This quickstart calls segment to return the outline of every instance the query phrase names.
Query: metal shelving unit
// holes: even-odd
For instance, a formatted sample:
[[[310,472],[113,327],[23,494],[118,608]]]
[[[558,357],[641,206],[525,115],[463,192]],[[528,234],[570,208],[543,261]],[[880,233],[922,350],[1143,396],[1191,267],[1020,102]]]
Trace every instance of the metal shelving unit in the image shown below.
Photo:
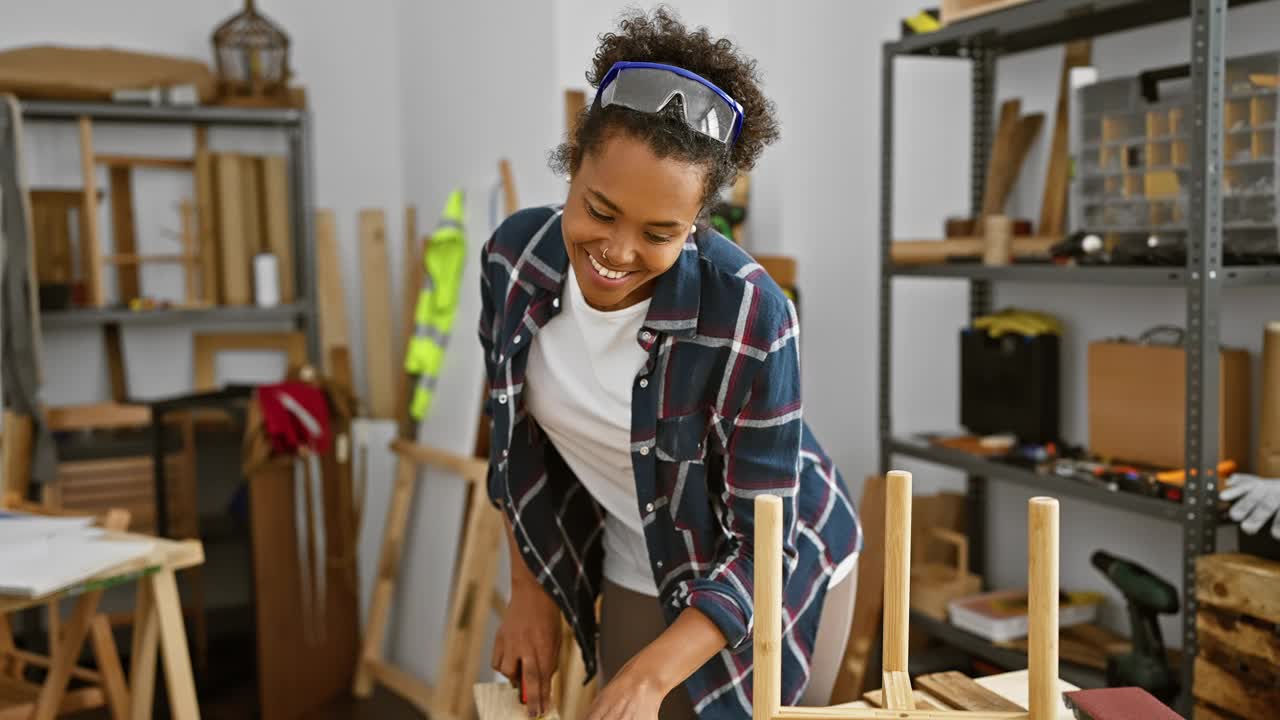
[[[882,61],[881,237],[878,424],[881,473],[889,471],[894,454],[913,457],[966,471],[971,567],[981,574],[987,545],[981,522],[989,477],[1061,496],[1073,497],[1180,524],[1183,531],[1182,693],[1175,707],[1185,715],[1190,713],[1194,660],[1197,653],[1196,598],[1184,590],[1194,587],[1197,557],[1214,552],[1219,513],[1201,511],[1217,505],[1218,402],[1206,402],[1205,388],[1217,388],[1220,296],[1222,287],[1273,284],[1280,278],[1280,267],[1222,266],[1222,209],[1224,46],[1227,8],[1262,0],[1096,0],[1083,6],[1078,0],[1032,0],[956,23],[936,31],[884,43]],[[1013,266],[994,268],[973,265],[897,268],[889,262],[893,227],[895,59],[902,56],[953,57],[970,63],[972,84],[971,203],[973,214],[979,215],[992,135],[996,58],[1080,39],[1114,33],[1181,18],[1190,18],[1192,105],[1188,110],[1190,162],[1187,263],[1182,268]],[[1187,402],[1186,466],[1206,482],[1189,481],[1181,504],[1081,485],[894,436],[890,415],[892,282],[898,276],[968,279],[971,318],[991,311],[991,282],[1022,282],[1183,288],[1186,300]],[[935,635],[980,655],[976,646],[939,622]],[[989,653],[987,660],[1010,665],[1016,658]]]
[[[74,123],[86,116],[96,124],[147,125],[180,125],[216,127],[260,128],[283,132],[287,139],[291,223],[297,300],[293,304],[267,308],[248,306],[219,306],[203,309],[171,309],[140,311],[112,308],[82,308],[42,313],[42,328],[47,329],[91,328],[118,325],[183,326],[221,324],[237,325],[288,322],[306,334],[309,356],[313,363],[320,360],[314,245],[312,241],[313,195],[313,171],[310,112],[303,109],[277,108],[247,108],[212,106],[176,107],[74,102],[26,101],[21,103],[23,118],[29,122]]]

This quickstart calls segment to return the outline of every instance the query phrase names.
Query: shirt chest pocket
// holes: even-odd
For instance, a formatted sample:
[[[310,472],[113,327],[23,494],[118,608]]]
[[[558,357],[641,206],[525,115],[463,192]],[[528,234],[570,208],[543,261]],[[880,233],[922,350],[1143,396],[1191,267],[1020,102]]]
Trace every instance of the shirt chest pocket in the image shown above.
[[[689,530],[708,527],[715,521],[707,483],[708,413],[701,411],[690,414],[658,419],[656,431],[656,468],[658,488],[667,498],[672,520],[676,527]]]

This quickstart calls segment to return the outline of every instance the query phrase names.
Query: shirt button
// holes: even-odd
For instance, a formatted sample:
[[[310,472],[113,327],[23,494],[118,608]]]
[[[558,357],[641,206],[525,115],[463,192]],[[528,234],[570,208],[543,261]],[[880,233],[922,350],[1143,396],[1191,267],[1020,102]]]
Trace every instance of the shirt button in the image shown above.
[[[519,344],[523,338],[519,335],[515,335],[513,338],[513,343],[515,344]]]
[[[652,338],[652,334],[648,330],[640,332],[640,339],[645,342],[649,342]]]
[[[656,562],[656,566],[659,568],[662,568],[664,564],[663,561],[660,560]]]
[[[645,447],[641,447],[639,451],[642,456],[647,456],[649,453],[649,449],[646,445]]]
[[[554,588],[553,590],[553,594],[557,596],[558,596],[562,593],[561,592],[559,588]]]
[[[507,449],[503,449],[502,454],[502,458],[507,458],[509,455],[509,450]]]
[[[503,393],[498,396],[498,400],[500,404],[506,404],[507,400],[507,394]]]
[[[498,363],[502,363],[504,360],[504,355],[500,353],[497,359]]]
[[[526,545],[522,548],[522,552],[527,553],[531,552],[531,548],[527,545]]]
[[[648,384],[648,380],[644,378],[640,379],[639,384],[641,388],[647,388]]]
[[[653,512],[655,507],[653,503],[648,503],[646,506],[646,512]]]
[[[560,299],[558,298],[554,298],[552,302],[552,306],[555,308],[559,308],[560,306]]]

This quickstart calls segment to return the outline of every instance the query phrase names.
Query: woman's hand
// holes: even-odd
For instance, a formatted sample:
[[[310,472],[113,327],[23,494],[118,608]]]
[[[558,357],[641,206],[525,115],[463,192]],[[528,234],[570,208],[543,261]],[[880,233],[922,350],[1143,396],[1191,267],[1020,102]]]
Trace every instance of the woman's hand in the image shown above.
[[[659,680],[644,667],[643,656],[638,656],[623,667],[596,697],[586,720],[657,720],[659,710],[666,693]]]
[[[495,640],[491,667],[511,680],[520,683],[530,718],[539,716],[551,710],[551,679],[557,667],[561,641],[559,608],[539,585],[523,583],[513,586],[511,597]]]
[[[664,699],[670,692],[685,692],[682,683],[708,660],[725,647],[725,637],[711,620],[696,608],[686,608],[666,630],[622,667],[597,696],[588,715],[588,720],[658,720],[658,713]]]

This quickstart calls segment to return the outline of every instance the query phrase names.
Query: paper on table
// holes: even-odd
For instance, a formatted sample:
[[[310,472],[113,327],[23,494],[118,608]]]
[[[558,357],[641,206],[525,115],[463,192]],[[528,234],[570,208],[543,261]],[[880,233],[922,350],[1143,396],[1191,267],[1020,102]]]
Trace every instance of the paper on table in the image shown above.
[[[64,518],[40,518],[6,515],[0,517],[0,594],[27,597],[36,597],[68,587],[121,564],[150,553],[154,545],[147,541],[102,540],[100,530],[88,526],[86,522],[73,523]]]

